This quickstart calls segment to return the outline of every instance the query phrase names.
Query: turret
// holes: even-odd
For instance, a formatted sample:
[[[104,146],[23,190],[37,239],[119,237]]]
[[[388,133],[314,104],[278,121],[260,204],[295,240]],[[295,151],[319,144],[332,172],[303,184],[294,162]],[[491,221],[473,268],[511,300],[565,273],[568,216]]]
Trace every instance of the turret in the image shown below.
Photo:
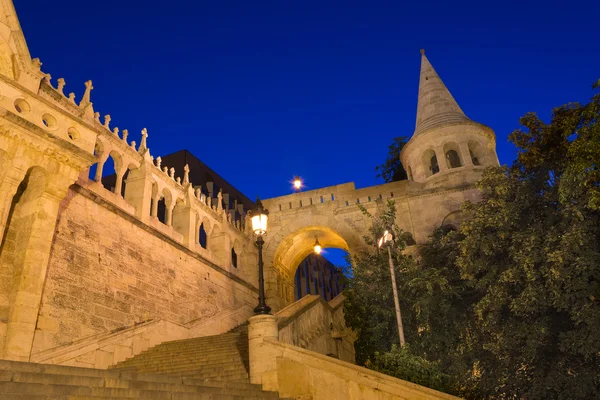
[[[426,184],[449,186],[472,182],[479,178],[484,166],[499,164],[495,149],[495,135],[491,128],[471,120],[465,115],[434,69],[421,49],[421,66],[415,131],[409,141],[401,151],[400,159],[408,174],[410,180]]]

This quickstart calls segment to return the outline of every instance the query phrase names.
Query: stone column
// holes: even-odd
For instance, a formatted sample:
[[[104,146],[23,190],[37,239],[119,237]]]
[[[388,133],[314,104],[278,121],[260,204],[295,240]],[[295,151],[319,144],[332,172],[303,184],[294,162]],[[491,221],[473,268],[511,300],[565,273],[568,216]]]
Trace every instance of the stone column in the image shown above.
[[[153,184],[151,171],[152,165],[148,165],[148,163],[144,162],[141,167],[130,171],[126,180],[127,189],[124,198],[127,203],[134,206],[136,210],[136,217],[142,220],[146,219],[151,215],[156,217],[156,212],[158,205],[158,200],[161,195],[157,193],[152,209],[152,213],[151,214],[152,186]]]
[[[444,149],[440,146],[436,146],[435,151],[436,157],[438,161],[438,165],[440,169],[440,173],[447,171],[449,169],[447,165],[446,154],[445,156]]]
[[[22,361],[28,361],[30,356],[46,273],[60,203],[66,194],[68,185],[62,187],[50,186],[42,193],[34,210],[27,210],[27,221],[16,221],[20,226],[16,227],[20,233],[15,251],[11,258],[14,278],[11,286],[9,311],[4,350],[4,358]],[[27,222],[27,227],[21,224]]]
[[[181,203],[174,208],[172,220],[173,220],[172,227],[179,233],[183,234],[184,244],[191,248],[193,248],[196,241],[197,231],[196,227],[197,225],[196,221],[197,219],[196,214],[191,207],[187,206]],[[194,195],[188,194],[189,197]],[[191,200],[191,198],[187,201]]]
[[[468,143],[464,142],[463,141],[460,145],[461,158],[463,162],[463,166],[473,166],[473,164],[468,146]]]
[[[268,337],[278,340],[278,330],[277,317],[270,315],[256,315],[248,319],[249,324],[248,329],[249,351],[250,383],[255,384],[264,384],[264,373],[276,372],[277,368],[277,352],[263,344],[263,339]]]

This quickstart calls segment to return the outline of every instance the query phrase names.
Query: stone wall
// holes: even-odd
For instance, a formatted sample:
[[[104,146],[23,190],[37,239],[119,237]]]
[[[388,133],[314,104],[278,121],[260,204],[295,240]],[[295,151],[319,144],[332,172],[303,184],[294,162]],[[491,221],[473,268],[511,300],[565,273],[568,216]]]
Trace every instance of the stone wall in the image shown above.
[[[249,309],[256,301],[255,287],[238,277],[145,224],[118,209],[92,191],[76,185],[70,189],[61,204],[50,256],[46,281],[33,345],[32,358],[38,353],[101,333],[108,333],[150,320],[162,320],[182,325],[208,318],[236,309]]]

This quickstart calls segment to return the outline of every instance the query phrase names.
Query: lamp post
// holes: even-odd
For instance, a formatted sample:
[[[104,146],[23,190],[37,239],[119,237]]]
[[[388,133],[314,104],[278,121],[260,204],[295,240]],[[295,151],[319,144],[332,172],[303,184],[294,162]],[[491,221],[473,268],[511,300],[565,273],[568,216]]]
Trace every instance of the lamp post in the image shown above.
[[[264,278],[263,265],[262,250],[264,243],[263,235],[266,235],[267,231],[268,210],[264,209],[262,203],[257,196],[256,207],[254,210],[249,211],[253,232],[257,237],[256,243],[258,247],[258,253],[259,291],[258,304],[254,309],[254,314],[270,314],[271,309],[266,303],[264,288]]]
[[[388,252],[389,264],[391,277],[393,292],[398,331],[400,343],[400,347],[404,346],[405,342],[400,309],[399,300],[396,282],[393,262],[391,250],[391,245],[394,239],[393,235],[390,231],[386,230],[381,238],[379,239],[378,244],[379,248],[386,245]]]
[[[296,191],[300,191],[300,190],[302,186],[302,182],[299,176],[297,175],[294,177],[293,184]]]

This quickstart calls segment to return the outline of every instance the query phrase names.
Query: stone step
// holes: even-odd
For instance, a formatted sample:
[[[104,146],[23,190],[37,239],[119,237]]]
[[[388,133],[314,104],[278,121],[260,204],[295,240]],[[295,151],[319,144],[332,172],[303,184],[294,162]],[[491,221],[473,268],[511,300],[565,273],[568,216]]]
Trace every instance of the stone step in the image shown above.
[[[137,372],[144,373],[148,372],[152,373],[167,374],[175,374],[186,373],[189,371],[202,371],[206,374],[220,375],[232,373],[247,373],[248,371],[245,366],[229,366],[217,368],[207,368],[191,365],[193,366],[186,366],[169,368],[151,367],[141,367],[136,369]]]
[[[241,349],[248,350],[248,344],[241,344],[231,343],[229,344],[216,345],[198,346],[188,346],[179,348],[175,348],[167,349],[169,348],[156,347],[148,349],[144,353],[152,354],[175,353],[190,351],[204,352],[224,350],[227,349]]]
[[[132,357],[120,362],[121,363],[127,362],[134,359],[141,360],[163,360],[193,358],[199,360],[209,360],[221,358],[232,358],[236,357],[245,358],[247,357],[247,352],[241,352],[236,349],[232,349],[230,350],[212,353],[199,353],[192,351],[175,354],[171,353],[159,354],[154,354],[142,353],[139,355]]]
[[[81,399],[126,399],[130,398],[183,400],[188,399],[242,399],[246,398],[265,399],[278,399],[277,393],[260,391],[260,385],[247,384],[247,374],[224,374],[223,377],[239,379],[246,382],[220,381],[206,379],[206,374],[199,374],[197,378],[166,375],[158,375],[113,371],[107,371],[73,367],[6,361],[0,361],[0,400],[41,400],[54,399],[74,400]]]
[[[111,369],[126,369],[132,367],[170,366],[177,365],[191,365],[209,367],[215,367],[227,365],[248,365],[248,359],[238,358],[224,359],[202,360],[192,359],[185,359],[177,360],[179,359],[167,360],[133,360],[127,363],[118,364]]]

